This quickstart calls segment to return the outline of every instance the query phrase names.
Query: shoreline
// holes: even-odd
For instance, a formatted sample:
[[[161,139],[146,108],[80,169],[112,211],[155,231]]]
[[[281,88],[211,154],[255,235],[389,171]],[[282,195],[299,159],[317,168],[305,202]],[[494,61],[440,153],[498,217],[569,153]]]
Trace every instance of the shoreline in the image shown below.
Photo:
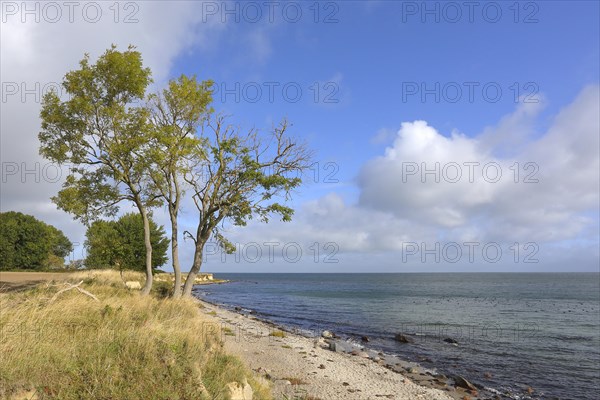
[[[343,331],[333,333],[321,329],[329,329],[332,325],[322,321],[317,325],[317,329],[299,327],[294,318],[282,321],[268,319],[270,314],[263,314],[233,299],[221,303],[202,298],[198,292],[192,295],[202,303],[244,318],[262,323],[271,329],[283,330],[288,334],[314,340],[315,336],[321,338],[320,347],[336,354],[342,354],[356,358],[362,358],[372,363],[377,363],[389,370],[411,380],[421,386],[438,390],[454,399],[467,400],[521,400],[545,398],[544,393],[535,389],[527,382],[514,381],[512,375],[501,381],[494,379],[493,368],[489,369],[493,373],[479,371],[481,376],[474,376],[477,371],[468,367],[460,369],[454,363],[450,366],[441,362],[433,362],[431,357],[417,353],[407,356],[396,352],[388,345],[382,346],[376,333],[374,343],[370,343],[370,331],[357,332]],[[419,333],[401,334],[396,334],[396,341],[403,343],[416,343]],[[447,343],[443,345],[461,347],[461,343],[449,336],[440,336],[439,340]],[[324,331],[333,336],[324,340]],[[228,281],[228,283],[239,282],[236,278]]]
[[[213,321],[207,330],[220,330],[225,349],[228,353],[238,357],[254,372],[257,378],[270,381],[275,399],[295,398],[299,399],[344,400],[390,399],[407,400],[417,399],[434,400],[477,399],[477,390],[452,385],[446,376],[423,368],[416,363],[404,361],[395,356],[391,356],[357,345],[349,352],[345,352],[353,344],[330,338],[304,336],[267,320],[262,320],[249,313],[243,313],[239,310],[231,311],[219,305],[196,298],[201,306],[199,310]]]

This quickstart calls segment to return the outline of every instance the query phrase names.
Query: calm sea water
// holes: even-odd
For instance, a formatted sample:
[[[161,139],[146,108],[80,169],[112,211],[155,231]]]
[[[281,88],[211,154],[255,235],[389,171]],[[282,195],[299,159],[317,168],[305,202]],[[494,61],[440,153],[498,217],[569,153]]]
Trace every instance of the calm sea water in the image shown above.
[[[471,381],[502,392],[523,395],[523,389],[529,386],[536,390],[531,398],[598,399],[600,391],[600,274],[468,274],[217,274],[219,278],[233,280],[228,284],[195,287],[196,295],[209,301],[231,307],[238,306],[256,311],[258,316],[289,327],[319,332],[327,328],[350,340],[366,335],[370,338],[369,347],[394,354],[448,374],[461,374]],[[399,344],[392,339],[399,331],[413,336],[415,344]],[[446,337],[459,341],[459,347],[443,342]]]

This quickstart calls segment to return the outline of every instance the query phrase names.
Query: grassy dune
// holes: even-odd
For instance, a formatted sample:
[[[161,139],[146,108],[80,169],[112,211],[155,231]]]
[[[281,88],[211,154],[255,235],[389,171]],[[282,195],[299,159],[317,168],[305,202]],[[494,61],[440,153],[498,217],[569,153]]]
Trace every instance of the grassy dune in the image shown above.
[[[219,326],[198,312],[198,303],[191,300],[173,300],[160,298],[166,289],[158,285],[153,296],[141,297],[137,292],[126,290],[119,274],[111,271],[76,273],[68,279],[72,283],[84,282],[80,287],[94,294],[100,302],[75,290],[64,291],[52,302],[53,296],[61,289],[66,287],[64,282],[42,284],[23,292],[0,294],[0,398],[77,399],[227,399],[226,385],[231,382],[241,382],[246,378],[253,388],[255,399],[270,399],[269,390],[252,379],[252,375],[239,360],[223,352]],[[143,280],[141,274],[126,273],[125,280]]]

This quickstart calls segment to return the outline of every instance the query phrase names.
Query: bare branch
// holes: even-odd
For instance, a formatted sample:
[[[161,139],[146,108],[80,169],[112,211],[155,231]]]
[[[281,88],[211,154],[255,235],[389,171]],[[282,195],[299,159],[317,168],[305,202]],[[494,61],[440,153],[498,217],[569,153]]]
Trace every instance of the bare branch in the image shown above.
[[[64,284],[69,286],[65,288],[58,291],[51,299],[49,303],[53,303],[58,297],[60,294],[73,289],[77,289],[79,292],[84,294],[90,297],[99,303],[99,299],[94,295],[88,291],[83,289],[79,287],[84,281],[83,280],[76,284],[75,285],[68,283]]]

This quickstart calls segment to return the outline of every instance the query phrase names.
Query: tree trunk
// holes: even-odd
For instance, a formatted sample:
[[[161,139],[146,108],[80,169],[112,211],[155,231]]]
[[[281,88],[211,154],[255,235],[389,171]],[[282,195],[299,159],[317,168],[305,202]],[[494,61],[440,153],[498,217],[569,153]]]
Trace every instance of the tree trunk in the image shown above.
[[[191,297],[192,288],[195,282],[195,278],[200,270],[202,264],[203,250],[205,241],[199,238],[198,238],[195,249],[193,264],[191,269],[186,279],[185,284],[183,290],[183,297]]]
[[[146,209],[140,204],[138,204],[139,209],[143,219],[144,231],[144,237],[146,253],[146,282],[141,292],[142,295],[148,295],[152,287],[153,282],[152,267],[152,248],[150,234],[150,225],[148,215]]]
[[[178,233],[177,212],[174,210],[170,210],[170,216],[172,229],[171,240],[172,262],[175,276],[175,280],[174,287],[172,295],[173,298],[181,298],[181,272],[178,254]]]

